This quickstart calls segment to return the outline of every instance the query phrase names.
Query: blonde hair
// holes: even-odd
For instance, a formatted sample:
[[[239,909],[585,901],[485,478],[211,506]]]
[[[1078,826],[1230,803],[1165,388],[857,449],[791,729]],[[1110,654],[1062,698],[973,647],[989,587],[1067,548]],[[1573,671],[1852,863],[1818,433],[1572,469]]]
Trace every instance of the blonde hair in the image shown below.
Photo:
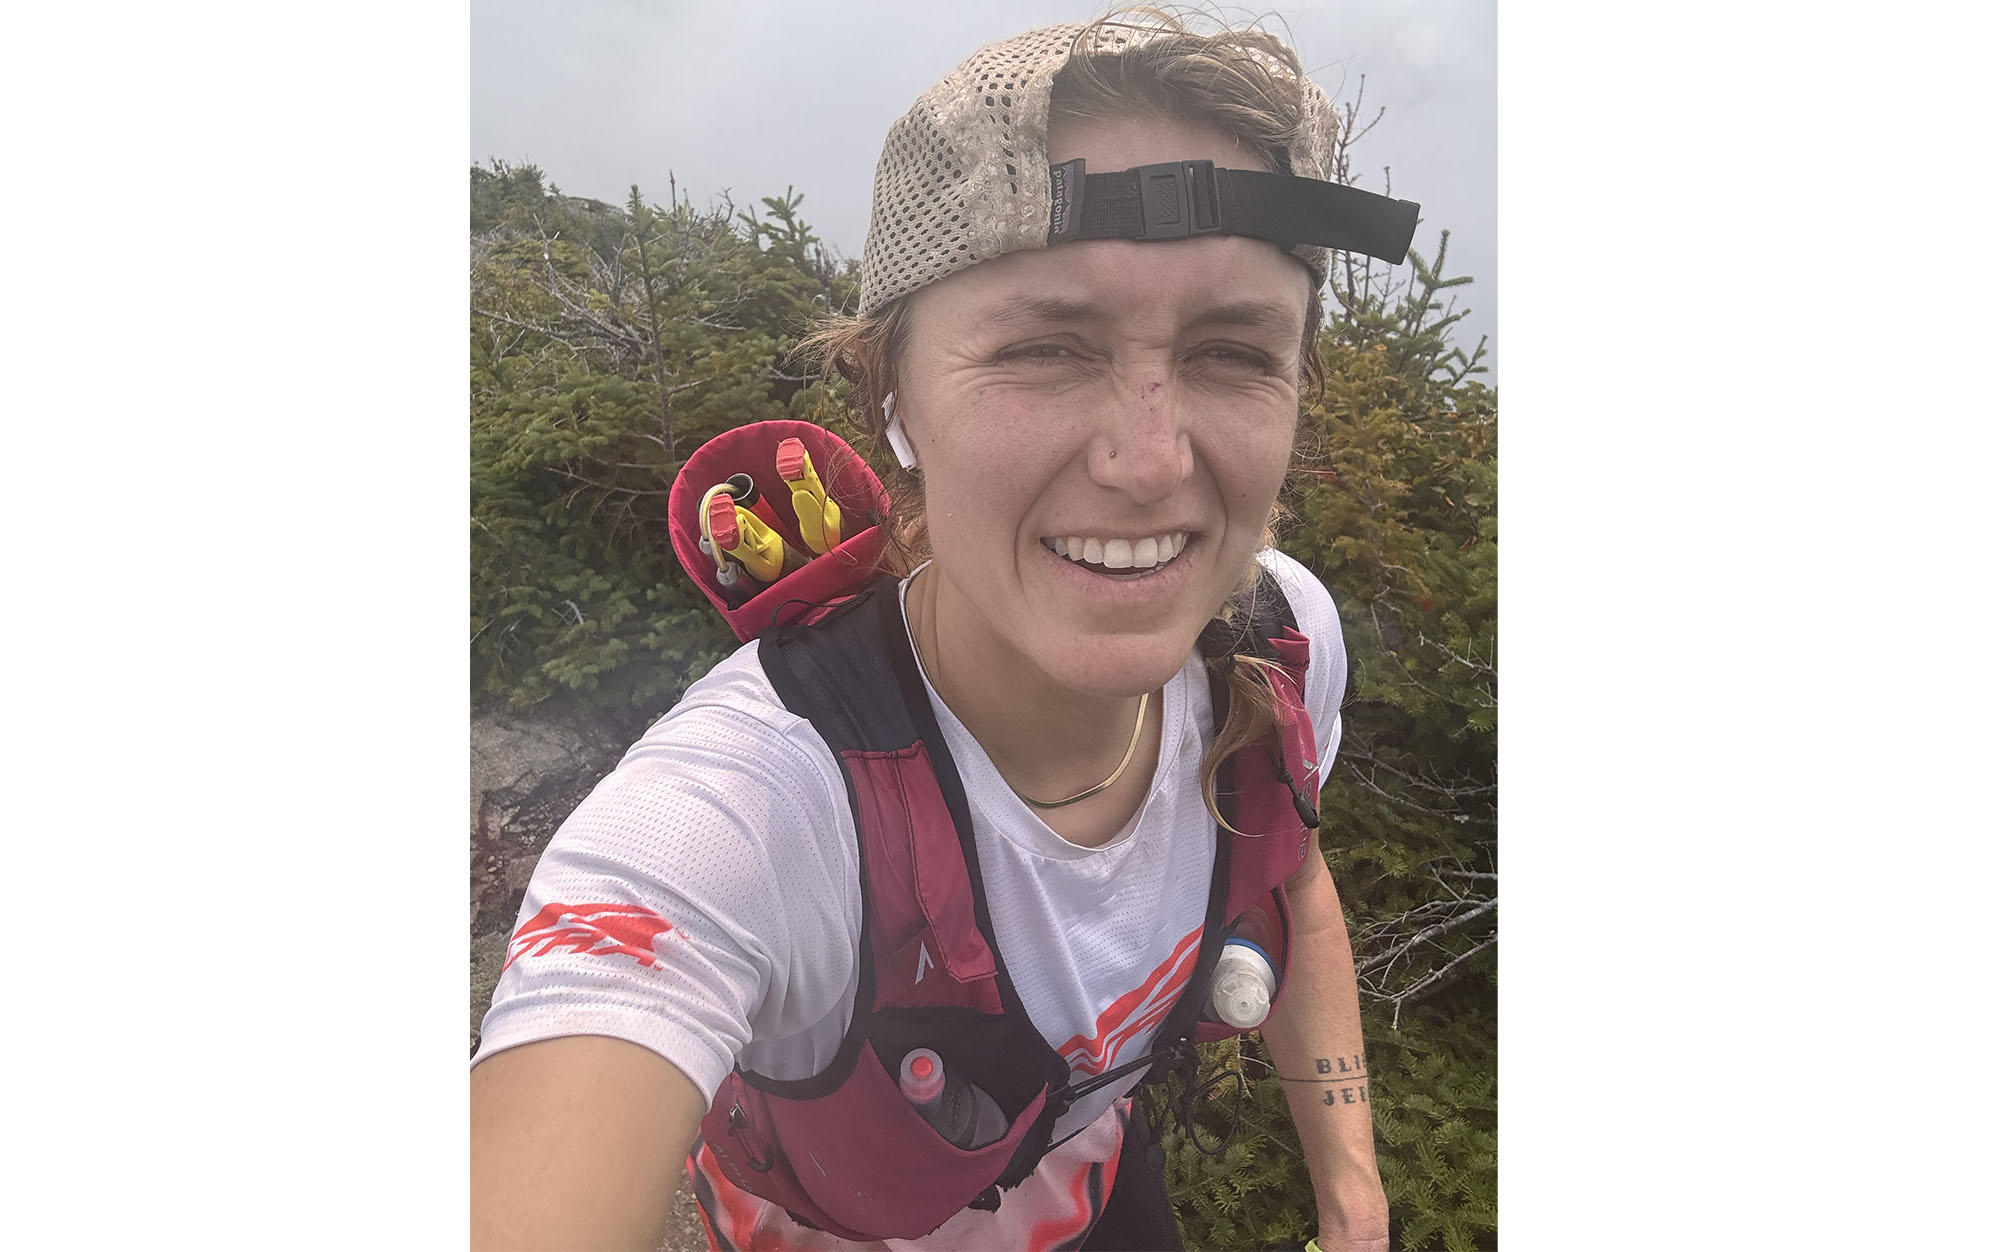
[[[1309,134],[1310,121],[1301,84],[1306,77],[1296,53],[1279,37],[1255,28],[1233,29],[1223,25],[1211,34],[1198,33],[1195,23],[1220,25],[1215,19],[1188,9],[1135,5],[1100,18],[1083,29],[1072,44],[1072,56],[1052,84],[1049,122],[1149,118],[1214,125],[1257,154],[1279,173],[1292,174],[1291,149]],[[1145,33],[1145,39],[1126,40],[1127,30]]]
[[[1278,696],[1272,681],[1277,664],[1246,652],[1233,652],[1215,657],[1203,657],[1212,679],[1220,673],[1225,680],[1228,712],[1201,764],[1201,787],[1204,803],[1217,823],[1236,834],[1245,834],[1226,821],[1218,806],[1217,781],[1221,763],[1240,750],[1276,733]],[[1214,618],[1226,625],[1256,620],[1260,567],[1254,558],[1229,597]],[[1269,547],[1271,538],[1268,528],[1259,547]]]
[[[1074,40],[1073,57],[1053,82],[1050,99],[1051,122],[1135,118],[1213,126],[1280,173],[1292,173],[1288,148],[1308,123],[1297,56],[1282,40],[1262,30],[1222,28],[1198,34],[1184,15],[1150,6],[1120,10],[1091,22]],[[928,556],[922,479],[898,465],[887,446],[883,401],[898,389],[897,369],[910,335],[907,295],[865,318],[839,315],[826,319],[793,353],[846,380],[849,414],[883,476],[891,501],[881,571],[905,576]],[[1229,694],[1227,716],[1201,766],[1201,789],[1208,810],[1222,823],[1216,797],[1217,776],[1222,760],[1275,731],[1277,700],[1267,661],[1241,652],[1205,659],[1211,673],[1224,673]],[[1323,395],[1326,377],[1316,347],[1324,309],[1317,282],[1310,292],[1297,376],[1301,394]],[[1216,616],[1227,623],[1250,611],[1259,566],[1253,557]],[[1170,34],[1127,45],[1118,34],[1128,27]],[[1268,526],[1259,547],[1272,541]]]

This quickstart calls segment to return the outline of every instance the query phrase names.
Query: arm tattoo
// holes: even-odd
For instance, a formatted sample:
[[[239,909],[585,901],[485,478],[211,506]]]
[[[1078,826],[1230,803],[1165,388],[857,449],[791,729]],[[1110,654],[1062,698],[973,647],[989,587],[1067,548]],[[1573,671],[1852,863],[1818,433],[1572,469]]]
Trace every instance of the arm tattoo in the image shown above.
[[[1360,1053],[1349,1056],[1315,1058],[1313,1075],[1304,1077],[1291,1077],[1280,1074],[1281,1081],[1291,1082],[1326,1084],[1321,1096],[1322,1103],[1326,1105],[1368,1103],[1367,1075]]]

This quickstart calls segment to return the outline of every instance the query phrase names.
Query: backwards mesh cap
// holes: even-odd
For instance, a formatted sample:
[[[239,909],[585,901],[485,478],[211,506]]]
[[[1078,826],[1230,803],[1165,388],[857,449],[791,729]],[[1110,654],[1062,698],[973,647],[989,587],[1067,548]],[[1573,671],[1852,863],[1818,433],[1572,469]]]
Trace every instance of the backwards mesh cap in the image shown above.
[[[861,265],[861,314],[869,317],[903,295],[985,260],[1074,238],[1162,239],[1209,233],[1250,235],[1290,248],[1322,283],[1328,274],[1328,243],[1400,262],[1414,231],[1418,206],[1327,182],[1333,164],[1334,111],[1322,89],[1262,52],[1244,49],[1274,75],[1298,83],[1304,115],[1278,174],[1216,169],[1206,161],[1143,167],[1132,171],[1085,171],[1080,160],[1051,169],[1047,149],[1052,84],[1074,55],[1108,54],[1183,35],[1167,28],[1104,26],[1078,48],[1085,25],[1048,26],[980,49],[937,83],[890,129],[876,172],[870,225]]]

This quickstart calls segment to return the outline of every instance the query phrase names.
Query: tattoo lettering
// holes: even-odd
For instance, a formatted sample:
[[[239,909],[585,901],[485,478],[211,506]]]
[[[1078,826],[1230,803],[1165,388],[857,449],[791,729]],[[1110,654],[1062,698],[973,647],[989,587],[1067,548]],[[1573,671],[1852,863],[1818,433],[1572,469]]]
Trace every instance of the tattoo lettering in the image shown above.
[[[1284,1081],[1305,1082],[1328,1082],[1333,1083],[1354,1081],[1367,1076],[1361,1054],[1332,1058],[1315,1058],[1314,1067],[1318,1077],[1293,1078],[1281,1076]]]
[[[1279,1076],[1285,1082],[1306,1082],[1327,1084],[1320,1097],[1324,1105],[1368,1103],[1367,1075],[1360,1053],[1349,1056],[1314,1058],[1315,1075],[1310,1077],[1295,1077]]]

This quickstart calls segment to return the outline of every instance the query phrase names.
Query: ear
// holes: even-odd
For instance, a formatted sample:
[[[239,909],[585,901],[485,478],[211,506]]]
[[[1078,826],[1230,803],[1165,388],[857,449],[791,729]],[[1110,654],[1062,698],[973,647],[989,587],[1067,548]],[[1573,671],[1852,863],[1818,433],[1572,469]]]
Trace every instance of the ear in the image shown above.
[[[895,412],[896,392],[891,392],[885,398],[882,406],[885,424],[885,436],[900,464],[906,471],[919,472],[918,459],[900,419]]]

